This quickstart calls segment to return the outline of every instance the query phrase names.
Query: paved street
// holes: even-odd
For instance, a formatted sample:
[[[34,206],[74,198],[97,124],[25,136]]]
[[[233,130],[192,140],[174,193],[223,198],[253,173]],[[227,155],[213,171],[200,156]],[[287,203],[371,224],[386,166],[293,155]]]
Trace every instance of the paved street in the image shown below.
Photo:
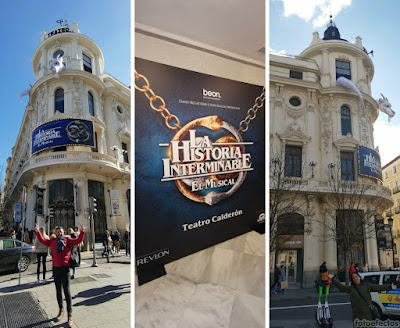
[[[101,257],[102,246],[98,245],[96,256],[98,267],[92,267],[92,252],[83,252],[81,267],[77,268],[75,279],[71,281],[71,291],[73,307],[73,327],[83,328],[88,327],[130,327],[130,297],[131,293],[130,280],[130,258],[125,255],[125,250],[121,250],[121,254],[109,259],[111,263],[106,263],[106,259]],[[30,265],[27,271],[21,274],[21,284],[18,286],[18,273],[0,275],[0,327],[18,328],[25,327],[66,327],[67,315],[59,323],[52,322],[58,312],[54,282],[53,279],[48,279],[46,284],[36,284],[36,263]],[[49,271],[45,278],[52,277],[50,257],[47,257]]]
[[[315,317],[318,299],[318,294],[315,288],[305,289],[297,288],[290,286],[286,294],[279,294],[275,295],[273,292],[270,296],[270,328],[308,328],[319,327],[316,321]],[[334,327],[347,328],[352,328],[352,318],[350,304],[350,299],[348,294],[338,292],[335,287],[329,294],[329,301],[331,314],[334,321]],[[324,301],[324,294],[322,299]]]

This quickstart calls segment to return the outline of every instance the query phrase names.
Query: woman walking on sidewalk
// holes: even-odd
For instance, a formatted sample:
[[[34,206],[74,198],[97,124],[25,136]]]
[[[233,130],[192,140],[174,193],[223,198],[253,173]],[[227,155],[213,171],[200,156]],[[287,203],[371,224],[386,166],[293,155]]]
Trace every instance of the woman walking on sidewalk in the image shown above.
[[[57,300],[60,311],[55,320],[56,322],[60,321],[64,314],[62,293],[61,288],[63,288],[67,304],[68,320],[68,326],[72,327],[72,301],[69,284],[70,280],[69,261],[72,247],[77,245],[83,240],[85,232],[83,224],[81,224],[81,231],[78,238],[71,238],[68,236],[64,236],[64,231],[62,227],[56,227],[55,234],[56,237],[49,240],[44,239],[36,223],[35,228],[35,233],[39,242],[46,246],[51,248],[52,252],[53,269],[54,283],[55,281]]]
[[[39,284],[40,280],[40,264],[42,261],[43,271],[43,281],[45,284],[46,280],[45,278],[46,274],[46,258],[48,254],[48,247],[40,243],[36,237],[35,239],[34,246],[36,247],[37,259],[37,282],[35,283]],[[49,240],[49,235],[48,237],[43,226],[39,230],[44,239]]]

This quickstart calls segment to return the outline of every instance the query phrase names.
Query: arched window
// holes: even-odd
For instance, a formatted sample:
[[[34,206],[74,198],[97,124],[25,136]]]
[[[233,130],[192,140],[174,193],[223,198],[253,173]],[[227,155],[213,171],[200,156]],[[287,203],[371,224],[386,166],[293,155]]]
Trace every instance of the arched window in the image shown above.
[[[88,92],[88,98],[89,114],[92,116],[94,116],[94,100],[93,96],[91,92]]]
[[[57,89],[55,93],[55,112],[58,111],[61,113],[64,113],[64,90],[60,88],[61,89]]]
[[[349,107],[345,106],[342,106],[341,109],[341,125],[342,135],[345,136],[349,133],[352,134],[351,123],[351,113]]]

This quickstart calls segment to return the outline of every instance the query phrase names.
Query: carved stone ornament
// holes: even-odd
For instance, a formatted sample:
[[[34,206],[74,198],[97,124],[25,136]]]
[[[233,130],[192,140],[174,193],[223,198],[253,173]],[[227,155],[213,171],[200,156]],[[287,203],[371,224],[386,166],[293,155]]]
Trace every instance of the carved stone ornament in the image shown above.
[[[275,99],[274,103],[274,107],[277,108],[278,108],[282,109],[283,105],[283,100],[281,99]]]
[[[321,140],[323,144],[323,148],[324,148],[326,153],[327,153],[331,150],[332,140],[332,127],[333,121],[332,123],[331,113],[329,110],[325,110],[322,114],[321,121]]]
[[[83,81],[81,80],[77,81],[73,81],[73,88],[72,101],[73,113],[74,117],[78,118],[82,118],[83,114],[83,101],[82,99]]]
[[[350,58],[347,56],[343,55],[339,55],[338,58],[341,59],[345,60],[350,61]]]
[[[300,126],[296,120],[295,120],[292,122],[293,123],[288,126],[287,131],[300,132],[302,132],[302,130]]]
[[[370,119],[368,111],[362,104],[360,104],[359,113],[360,113],[359,117],[360,131],[360,137],[364,144],[368,146],[370,145]]]
[[[296,119],[297,119],[304,115],[303,111],[297,111],[289,109],[287,111],[288,116],[293,118]]]

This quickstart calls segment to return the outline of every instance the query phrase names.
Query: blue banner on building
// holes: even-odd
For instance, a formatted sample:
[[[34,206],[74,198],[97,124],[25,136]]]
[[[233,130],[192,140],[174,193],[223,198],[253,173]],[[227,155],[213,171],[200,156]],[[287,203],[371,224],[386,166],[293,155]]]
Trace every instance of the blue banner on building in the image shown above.
[[[373,150],[362,146],[358,146],[359,156],[359,174],[362,175],[371,177],[382,180],[382,173],[380,157],[378,153]]]
[[[92,121],[77,119],[63,119],[61,120],[51,121],[40,126],[35,129],[32,134],[32,154],[45,149],[61,146],[76,145],[94,147],[94,140],[93,123]]]

